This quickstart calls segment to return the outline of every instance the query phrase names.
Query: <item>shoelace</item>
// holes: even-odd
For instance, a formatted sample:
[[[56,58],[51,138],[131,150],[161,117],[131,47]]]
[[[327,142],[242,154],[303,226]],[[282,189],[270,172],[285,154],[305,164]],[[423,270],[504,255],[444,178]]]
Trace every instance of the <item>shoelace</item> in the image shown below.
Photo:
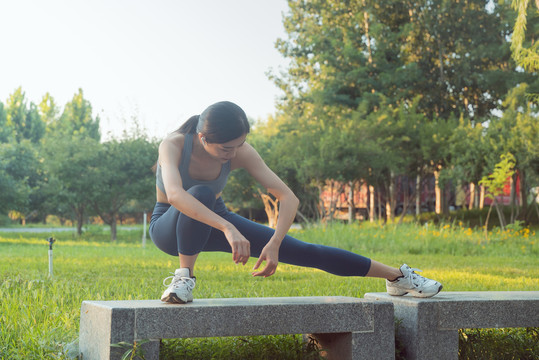
[[[424,277],[416,273],[416,271],[418,272],[422,272],[422,270],[413,268],[410,268],[411,272],[411,279],[412,284],[416,286],[416,287],[427,281],[428,280]]]
[[[178,287],[179,283],[185,283],[189,290],[193,290],[195,286],[195,283],[193,279],[188,277],[178,277],[174,275],[168,277],[163,280],[163,284],[166,288],[167,287],[171,286]],[[167,280],[168,280],[171,279],[170,283],[166,284]]]

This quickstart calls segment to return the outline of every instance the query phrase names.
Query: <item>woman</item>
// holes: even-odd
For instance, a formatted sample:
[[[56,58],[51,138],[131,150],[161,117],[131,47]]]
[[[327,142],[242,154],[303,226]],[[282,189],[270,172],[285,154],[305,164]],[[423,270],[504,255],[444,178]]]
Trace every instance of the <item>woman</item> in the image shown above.
[[[210,106],[198,116],[193,116],[176,131],[165,138],[160,145],[156,176],[157,202],[151,217],[150,234],[155,245],[163,251],[174,256],[179,255],[179,266],[171,281],[160,299],[165,302],[182,304],[193,300],[192,292],[196,283],[193,271],[198,254],[203,251],[217,251],[232,252],[233,262],[245,265],[251,255],[258,258],[251,275],[267,277],[274,274],[279,261],[290,264],[316,268],[341,276],[363,276],[385,278],[388,294],[401,295],[408,293],[418,297],[432,297],[442,289],[442,285],[436,281],[422,277],[405,264],[396,269],[354,253],[337,248],[306,243],[286,235],[295,217],[299,201],[288,187],[264,162],[255,149],[246,142],[246,137],[249,132],[249,124],[243,109],[230,102],[220,102]],[[220,195],[225,186],[230,170],[243,168],[280,201],[279,215],[275,230],[247,219],[228,211]],[[264,261],[266,266],[259,269]]]

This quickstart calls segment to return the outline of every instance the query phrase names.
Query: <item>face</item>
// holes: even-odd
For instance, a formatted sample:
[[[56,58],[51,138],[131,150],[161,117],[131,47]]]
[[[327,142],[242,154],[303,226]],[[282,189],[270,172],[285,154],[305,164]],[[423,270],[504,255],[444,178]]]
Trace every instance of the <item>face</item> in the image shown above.
[[[205,136],[199,132],[199,138],[206,152],[213,157],[224,163],[232,159],[236,156],[238,150],[245,142],[247,134],[245,134],[235,139],[225,143],[220,144],[214,143],[208,143],[201,140]]]

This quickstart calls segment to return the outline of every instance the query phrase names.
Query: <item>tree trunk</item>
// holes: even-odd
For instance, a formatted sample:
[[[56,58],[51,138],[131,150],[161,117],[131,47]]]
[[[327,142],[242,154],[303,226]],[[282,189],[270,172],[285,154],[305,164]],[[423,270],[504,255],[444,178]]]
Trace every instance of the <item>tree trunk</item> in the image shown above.
[[[319,220],[323,220],[324,219],[326,215],[326,211],[324,202],[322,198],[323,189],[323,185],[320,184],[322,183],[318,183],[319,203]]]
[[[117,213],[115,212],[114,211],[111,215],[110,219],[111,235],[111,241],[114,242],[117,240]]]
[[[434,171],[435,181],[435,213],[437,214],[441,214],[442,212],[442,192],[440,188],[439,181],[440,172],[441,166],[437,165],[439,166],[436,166],[436,170]]]
[[[511,208],[510,223],[514,223],[515,219],[516,211],[515,213],[516,193],[515,182],[516,176],[516,172],[510,179],[510,204]]]
[[[75,209],[76,220],[77,222],[77,235],[80,236],[82,235],[82,229],[84,217],[84,206],[80,206]]]
[[[474,194],[474,208],[479,208],[480,202],[480,188],[482,187],[478,187],[476,184]]]
[[[311,222],[303,213],[298,210],[297,210],[296,214],[305,224],[309,224]],[[304,228],[303,224],[301,222],[300,225]]]
[[[410,201],[405,201],[403,208],[403,210],[399,218],[398,225],[402,224],[403,222],[404,217],[408,210],[409,205]],[[415,194],[414,196],[416,196]]]
[[[416,177],[416,202],[415,200],[416,205],[415,214],[419,217],[421,213],[421,176],[419,170],[418,173]]]
[[[330,200],[328,212],[329,212],[329,219],[330,221],[333,220],[334,216],[335,209],[335,205],[334,186],[334,181],[331,181],[330,190]]]
[[[403,177],[402,185],[403,187],[402,193],[403,191],[403,207],[402,212],[403,216],[405,215],[409,205],[410,200],[409,183],[409,179],[407,176],[405,182]]]
[[[279,212],[278,205],[279,200],[277,199],[272,199],[271,196],[263,193],[262,193],[259,188],[258,191],[261,197],[264,204],[266,215],[267,213],[269,227],[274,228],[276,227]]]
[[[495,198],[494,200],[494,204],[499,218],[500,226],[500,227],[502,231],[505,230],[506,222],[505,217],[503,213],[503,209],[501,209]]]
[[[396,178],[392,170],[390,174],[389,196],[389,202],[390,206],[388,214],[388,221],[389,219],[393,222],[395,218],[396,198],[396,185],[395,187]]]
[[[519,182],[520,192],[519,197],[519,201],[521,209],[521,219],[527,219],[528,217],[529,212],[528,201],[528,187],[526,183],[525,171],[520,169],[518,171],[518,177],[516,178]],[[535,203],[535,198],[534,201]]]
[[[381,195],[379,190],[376,192],[377,193],[377,197],[378,213],[378,219],[382,219],[382,210]],[[385,216],[384,219],[385,221]],[[379,189],[379,186],[378,188]]]
[[[449,184],[445,183],[443,189],[444,187],[444,190],[442,194],[442,208],[443,214],[448,215],[449,213],[449,197],[450,199],[449,193],[450,191]]]
[[[349,181],[349,185],[348,204],[348,220],[349,224],[353,223],[355,219],[355,213],[354,192],[354,183],[353,181]]]
[[[493,205],[493,203],[492,202],[489,208],[489,211],[488,211],[485,223],[485,239],[488,243],[488,224],[489,220]]]
[[[481,209],[485,208],[484,207],[485,191],[485,186],[482,185],[481,184],[480,189],[479,207]]]
[[[391,191],[392,189],[390,184],[386,192],[387,196],[386,194],[385,208],[386,214],[385,218],[386,222],[389,221],[391,221],[392,217],[392,211],[393,213],[391,198]]]
[[[369,220],[370,222],[374,222],[376,214],[375,209],[376,209],[375,204],[375,195],[374,186],[370,185],[368,186],[369,192]]]
[[[474,205],[475,195],[475,187],[476,189],[475,182],[474,184],[473,182],[469,184],[469,201],[468,208],[469,210],[473,209]]]

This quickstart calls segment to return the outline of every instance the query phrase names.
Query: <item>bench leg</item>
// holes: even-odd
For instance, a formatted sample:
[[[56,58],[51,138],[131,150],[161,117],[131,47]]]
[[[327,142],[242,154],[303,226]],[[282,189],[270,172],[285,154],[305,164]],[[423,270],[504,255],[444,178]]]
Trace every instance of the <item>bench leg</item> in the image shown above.
[[[392,360],[395,358],[394,339],[393,339],[381,349],[375,344],[369,341],[370,336],[365,333],[356,333],[335,333],[311,334],[310,336],[316,340],[319,348],[323,352],[320,354],[329,360],[355,360],[360,359],[385,360],[387,359]]]
[[[159,340],[151,340],[151,341],[144,343],[141,347],[143,351],[145,360],[159,360],[159,356],[160,346],[161,341]]]
[[[132,309],[116,309],[112,310],[105,307],[101,307],[90,303],[83,302],[81,310],[79,341],[79,353],[84,360],[112,360],[121,359],[123,355],[130,347],[112,347],[111,344],[116,344],[123,342],[130,344],[134,344],[135,314]],[[152,340],[142,344],[141,348],[145,355],[145,360],[159,360],[159,354],[160,340]]]
[[[432,329],[428,330],[422,329],[416,329],[416,331],[408,331],[404,334],[398,334],[398,341],[404,345],[406,358],[410,360],[429,360],[433,359],[442,360],[458,360],[458,330],[438,330]]]
[[[322,355],[326,357],[326,359],[331,360],[352,360],[352,333],[322,333],[320,334],[311,334],[311,337],[315,339],[318,344],[319,349],[322,350]]]
[[[122,341],[129,342],[133,342],[133,334],[134,314],[130,311],[115,311],[89,303],[83,302],[81,309],[79,343],[79,350],[81,357],[85,360],[97,360],[120,359],[125,350],[119,348],[111,347],[111,344],[118,343]],[[119,317],[129,330],[121,329],[113,329],[115,323],[114,318]],[[121,330],[119,336],[112,335],[114,330]]]
[[[434,305],[424,303],[419,306],[395,306],[395,317],[398,325],[397,334],[398,342],[405,347],[406,358],[410,360],[429,360],[433,359],[442,360],[458,360],[458,349],[459,343],[458,330],[452,329],[438,329],[438,320]]]
[[[379,302],[381,303],[374,304],[373,312],[373,327],[372,331],[362,332],[336,333],[313,334],[312,336],[319,342],[321,348],[327,350],[326,355],[328,359],[355,359],[390,360],[395,360],[395,347],[394,314],[392,304]]]

